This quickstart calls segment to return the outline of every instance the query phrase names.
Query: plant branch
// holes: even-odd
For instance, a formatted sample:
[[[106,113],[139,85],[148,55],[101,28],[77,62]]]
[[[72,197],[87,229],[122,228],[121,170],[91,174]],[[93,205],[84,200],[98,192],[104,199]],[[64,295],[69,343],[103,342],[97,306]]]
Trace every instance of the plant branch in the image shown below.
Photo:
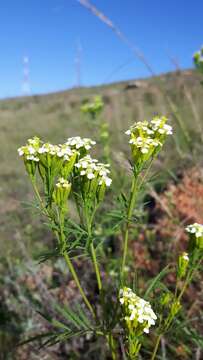
[[[137,177],[133,176],[132,185],[131,191],[129,204],[127,212],[127,219],[125,231],[124,236],[123,255],[122,259],[121,272],[121,279],[123,279],[125,266],[127,254],[128,247],[129,229],[129,224],[131,219],[135,204],[137,192]]]
[[[153,352],[151,358],[151,360],[154,360],[156,356],[158,350],[162,335],[160,334],[157,338]]]

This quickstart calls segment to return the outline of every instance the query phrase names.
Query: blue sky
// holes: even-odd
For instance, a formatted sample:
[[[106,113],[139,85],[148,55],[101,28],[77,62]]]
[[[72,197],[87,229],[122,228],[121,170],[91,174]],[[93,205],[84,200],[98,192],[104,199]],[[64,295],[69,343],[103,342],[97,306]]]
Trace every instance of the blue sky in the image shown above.
[[[135,59],[129,48],[119,40],[109,28],[86,10],[75,0],[1,0],[0,9],[0,98],[22,95],[22,87],[23,71],[22,60],[25,55],[30,58],[30,81],[32,93],[43,93],[57,91],[75,86],[77,82],[75,61],[77,44],[81,42],[81,85],[94,85],[109,82],[148,76],[148,71],[140,61]],[[203,0],[164,0],[91,0],[96,6],[108,16],[137,47],[141,49],[154,69],[156,73],[166,72],[174,68],[168,56],[176,57],[182,69],[193,66],[191,58],[194,51],[203,44],[203,26],[202,22],[203,6]]]

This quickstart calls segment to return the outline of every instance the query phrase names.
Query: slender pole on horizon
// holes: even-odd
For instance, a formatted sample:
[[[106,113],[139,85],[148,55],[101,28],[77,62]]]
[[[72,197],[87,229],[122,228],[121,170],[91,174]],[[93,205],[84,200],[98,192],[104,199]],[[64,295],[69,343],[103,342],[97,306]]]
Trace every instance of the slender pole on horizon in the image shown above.
[[[22,90],[22,94],[25,96],[27,96],[31,94],[30,79],[30,75],[29,62],[29,58],[28,56],[24,56],[23,59],[23,75]]]

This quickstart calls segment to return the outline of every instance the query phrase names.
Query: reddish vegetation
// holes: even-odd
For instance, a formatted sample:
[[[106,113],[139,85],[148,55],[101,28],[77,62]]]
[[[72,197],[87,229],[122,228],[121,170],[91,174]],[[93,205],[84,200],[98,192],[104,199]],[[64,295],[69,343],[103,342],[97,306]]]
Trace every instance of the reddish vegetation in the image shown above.
[[[203,223],[203,171],[195,168],[183,173],[182,179],[178,185],[172,184],[166,190],[160,197],[160,202],[156,204],[155,212],[157,216],[155,227],[158,237],[165,239],[170,238],[172,241],[172,248],[178,250],[183,250],[186,246],[185,242],[187,238],[184,231],[186,225],[194,222]]]
[[[182,176],[178,184],[171,183],[162,194],[158,194],[151,190],[151,195],[155,201],[155,206],[150,212],[151,223],[150,223],[149,227],[139,234],[138,241],[133,241],[132,246],[136,262],[138,268],[144,269],[156,274],[165,264],[167,253],[170,260],[175,260],[179,252],[186,250],[188,237],[184,230],[186,225],[195,222],[203,223],[203,170],[194,168],[193,169],[186,171]]]

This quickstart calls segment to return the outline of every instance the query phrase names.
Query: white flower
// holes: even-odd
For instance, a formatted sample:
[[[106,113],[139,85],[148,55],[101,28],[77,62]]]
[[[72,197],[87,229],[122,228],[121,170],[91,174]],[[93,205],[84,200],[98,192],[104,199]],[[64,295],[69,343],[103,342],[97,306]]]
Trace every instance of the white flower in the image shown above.
[[[40,144],[40,139],[36,137],[32,138],[34,139],[28,139],[27,143],[26,145],[19,148],[18,151],[19,156],[24,156],[24,157],[26,160],[38,162],[39,160],[38,156],[37,155]]]
[[[69,189],[70,188],[70,184],[66,179],[62,178],[61,177],[58,181],[58,183],[56,183],[56,187],[59,188]]]
[[[129,288],[125,287],[125,288],[120,290],[119,295],[119,300],[123,308],[124,313],[125,315],[125,319],[127,323],[131,328],[135,327],[133,331],[136,331],[136,327],[138,327],[138,323],[142,325],[143,332],[148,333],[149,333],[149,328],[153,325],[155,325],[155,321],[157,318],[156,314],[154,312],[151,307],[150,303],[139,297]]]
[[[182,254],[182,258],[187,261],[189,261],[189,258],[188,253],[184,252]]]
[[[112,179],[106,176],[105,178],[104,176],[104,181],[107,187],[109,187],[111,185],[112,181]]]
[[[86,169],[88,166],[88,162],[86,161],[82,161],[81,163],[81,167]]]
[[[201,224],[196,223],[189,225],[186,227],[186,231],[189,233],[193,234],[197,237],[195,238],[198,238],[203,236],[203,225]]]
[[[23,156],[25,152],[24,151],[24,147],[20,147],[19,149],[18,147],[18,152],[19,156]]]
[[[131,130],[130,129],[126,131],[125,134],[127,135],[131,135]]]
[[[78,149],[83,148],[87,149],[85,150],[90,150],[92,146],[96,144],[96,142],[88,138],[82,138],[78,136],[74,137],[72,137],[68,138],[66,144],[72,148]]]
[[[91,180],[91,179],[95,178],[95,175],[92,173],[87,173],[87,178]]]
[[[39,158],[32,155],[28,155],[27,158],[27,160],[29,160],[37,162],[39,161]]]
[[[53,145],[49,143],[44,143],[38,150],[38,154],[42,155],[44,154],[48,154],[52,156],[56,156],[61,159],[65,161],[69,161],[71,157],[72,156],[78,152],[74,149],[72,149],[66,144],[60,145],[62,144],[57,145]]]
[[[44,144],[43,146],[39,148],[38,153],[40,154],[47,153],[49,151],[47,147],[46,148]]]
[[[53,145],[49,143],[45,143],[38,149],[38,153],[41,154],[47,154],[45,153],[52,155],[52,156],[57,155],[57,154],[60,150],[60,147],[57,145]]]
[[[109,168],[108,170],[109,164],[107,164],[99,163],[97,159],[92,159],[90,155],[89,154],[79,160],[74,166],[78,169],[81,176],[86,176],[88,180],[93,180],[91,179],[97,178],[98,180],[98,185],[100,185],[105,184],[108,188],[111,184],[113,180],[107,176],[110,172]]]
[[[36,153],[36,149],[32,146],[28,146],[27,149],[30,155],[35,154]]]

